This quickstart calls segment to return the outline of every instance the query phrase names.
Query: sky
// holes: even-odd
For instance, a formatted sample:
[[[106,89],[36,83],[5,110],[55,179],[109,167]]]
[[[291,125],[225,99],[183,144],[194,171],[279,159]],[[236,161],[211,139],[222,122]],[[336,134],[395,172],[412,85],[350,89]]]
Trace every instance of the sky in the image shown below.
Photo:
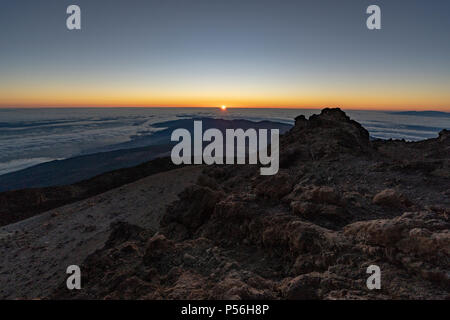
[[[435,110],[450,111],[450,0],[398,0],[394,1],[358,0],[150,0],[0,0],[0,107],[174,106],[207,107],[272,107],[305,108],[340,107],[348,109],[418,110]],[[82,30],[69,31],[66,26],[66,7],[75,3],[81,7]],[[381,7],[381,30],[369,30],[366,26],[366,7],[375,3]]]

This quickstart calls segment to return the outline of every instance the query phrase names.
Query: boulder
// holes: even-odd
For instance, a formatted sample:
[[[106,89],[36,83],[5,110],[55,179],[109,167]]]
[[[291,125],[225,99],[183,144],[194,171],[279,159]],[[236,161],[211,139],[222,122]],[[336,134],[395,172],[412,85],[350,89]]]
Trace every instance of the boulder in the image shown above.
[[[411,203],[404,195],[397,191],[393,189],[386,189],[374,195],[372,202],[377,205],[388,207],[398,208],[407,207],[411,205]]]

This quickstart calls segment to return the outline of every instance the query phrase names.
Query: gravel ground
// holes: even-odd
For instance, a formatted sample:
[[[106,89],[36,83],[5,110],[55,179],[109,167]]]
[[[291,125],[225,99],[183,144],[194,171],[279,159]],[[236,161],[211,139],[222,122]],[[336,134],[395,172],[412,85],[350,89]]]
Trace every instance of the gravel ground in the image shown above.
[[[157,231],[159,227],[159,220],[167,205],[176,200],[179,193],[189,185],[195,182],[202,169],[198,167],[188,167],[150,176],[135,182],[87,199],[49,211],[34,217],[0,228],[0,299],[28,299],[45,297],[59,284],[66,279],[66,268],[70,265],[80,265],[87,256],[96,250],[102,248],[109,236],[111,223],[123,221]]]

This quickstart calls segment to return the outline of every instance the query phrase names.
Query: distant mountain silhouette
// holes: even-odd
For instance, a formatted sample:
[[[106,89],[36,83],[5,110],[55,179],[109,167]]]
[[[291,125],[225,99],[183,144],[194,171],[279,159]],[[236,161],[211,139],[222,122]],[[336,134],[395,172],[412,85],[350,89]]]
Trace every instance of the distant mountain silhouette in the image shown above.
[[[402,115],[422,116],[435,117],[450,117],[450,113],[446,112],[436,111],[405,111],[401,112],[390,112],[391,114]]]

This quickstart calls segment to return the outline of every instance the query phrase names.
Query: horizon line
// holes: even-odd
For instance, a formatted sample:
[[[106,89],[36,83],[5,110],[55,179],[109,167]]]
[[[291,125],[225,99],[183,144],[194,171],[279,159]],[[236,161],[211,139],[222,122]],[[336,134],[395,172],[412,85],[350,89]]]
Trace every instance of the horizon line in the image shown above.
[[[325,106],[319,107],[315,106],[307,107],[301,107],[281,106],[277,107],[273,106],[247,106],[243,107],[239,106],[227,106],[227,110],[234,109],[282,109],[305,110],[322,110],[326,108],[339,108],[343,110],[364,111],[402,111],[406,112],[411,111],[421,112],[426,111],[450,113],[450,109],[438,108],[430,109],[410,107],[412,108],[410,109],[398,107],[386,108],[362,108],[335,106]],[[99,109],[118,108],[116,109],[125,108],[156,108],[188,108],[211,109],[220,109],[220,106],[173,106],[175,105],[157,106],[152,105],[146,106],[136,106],[128,105],[124,106],[110,105],[101,105],[97,106],[93,105],[87,106],[82,105],[72,106],[52,106],[54,105],[46,106],[4,106],[0,105],[0,109]]]

